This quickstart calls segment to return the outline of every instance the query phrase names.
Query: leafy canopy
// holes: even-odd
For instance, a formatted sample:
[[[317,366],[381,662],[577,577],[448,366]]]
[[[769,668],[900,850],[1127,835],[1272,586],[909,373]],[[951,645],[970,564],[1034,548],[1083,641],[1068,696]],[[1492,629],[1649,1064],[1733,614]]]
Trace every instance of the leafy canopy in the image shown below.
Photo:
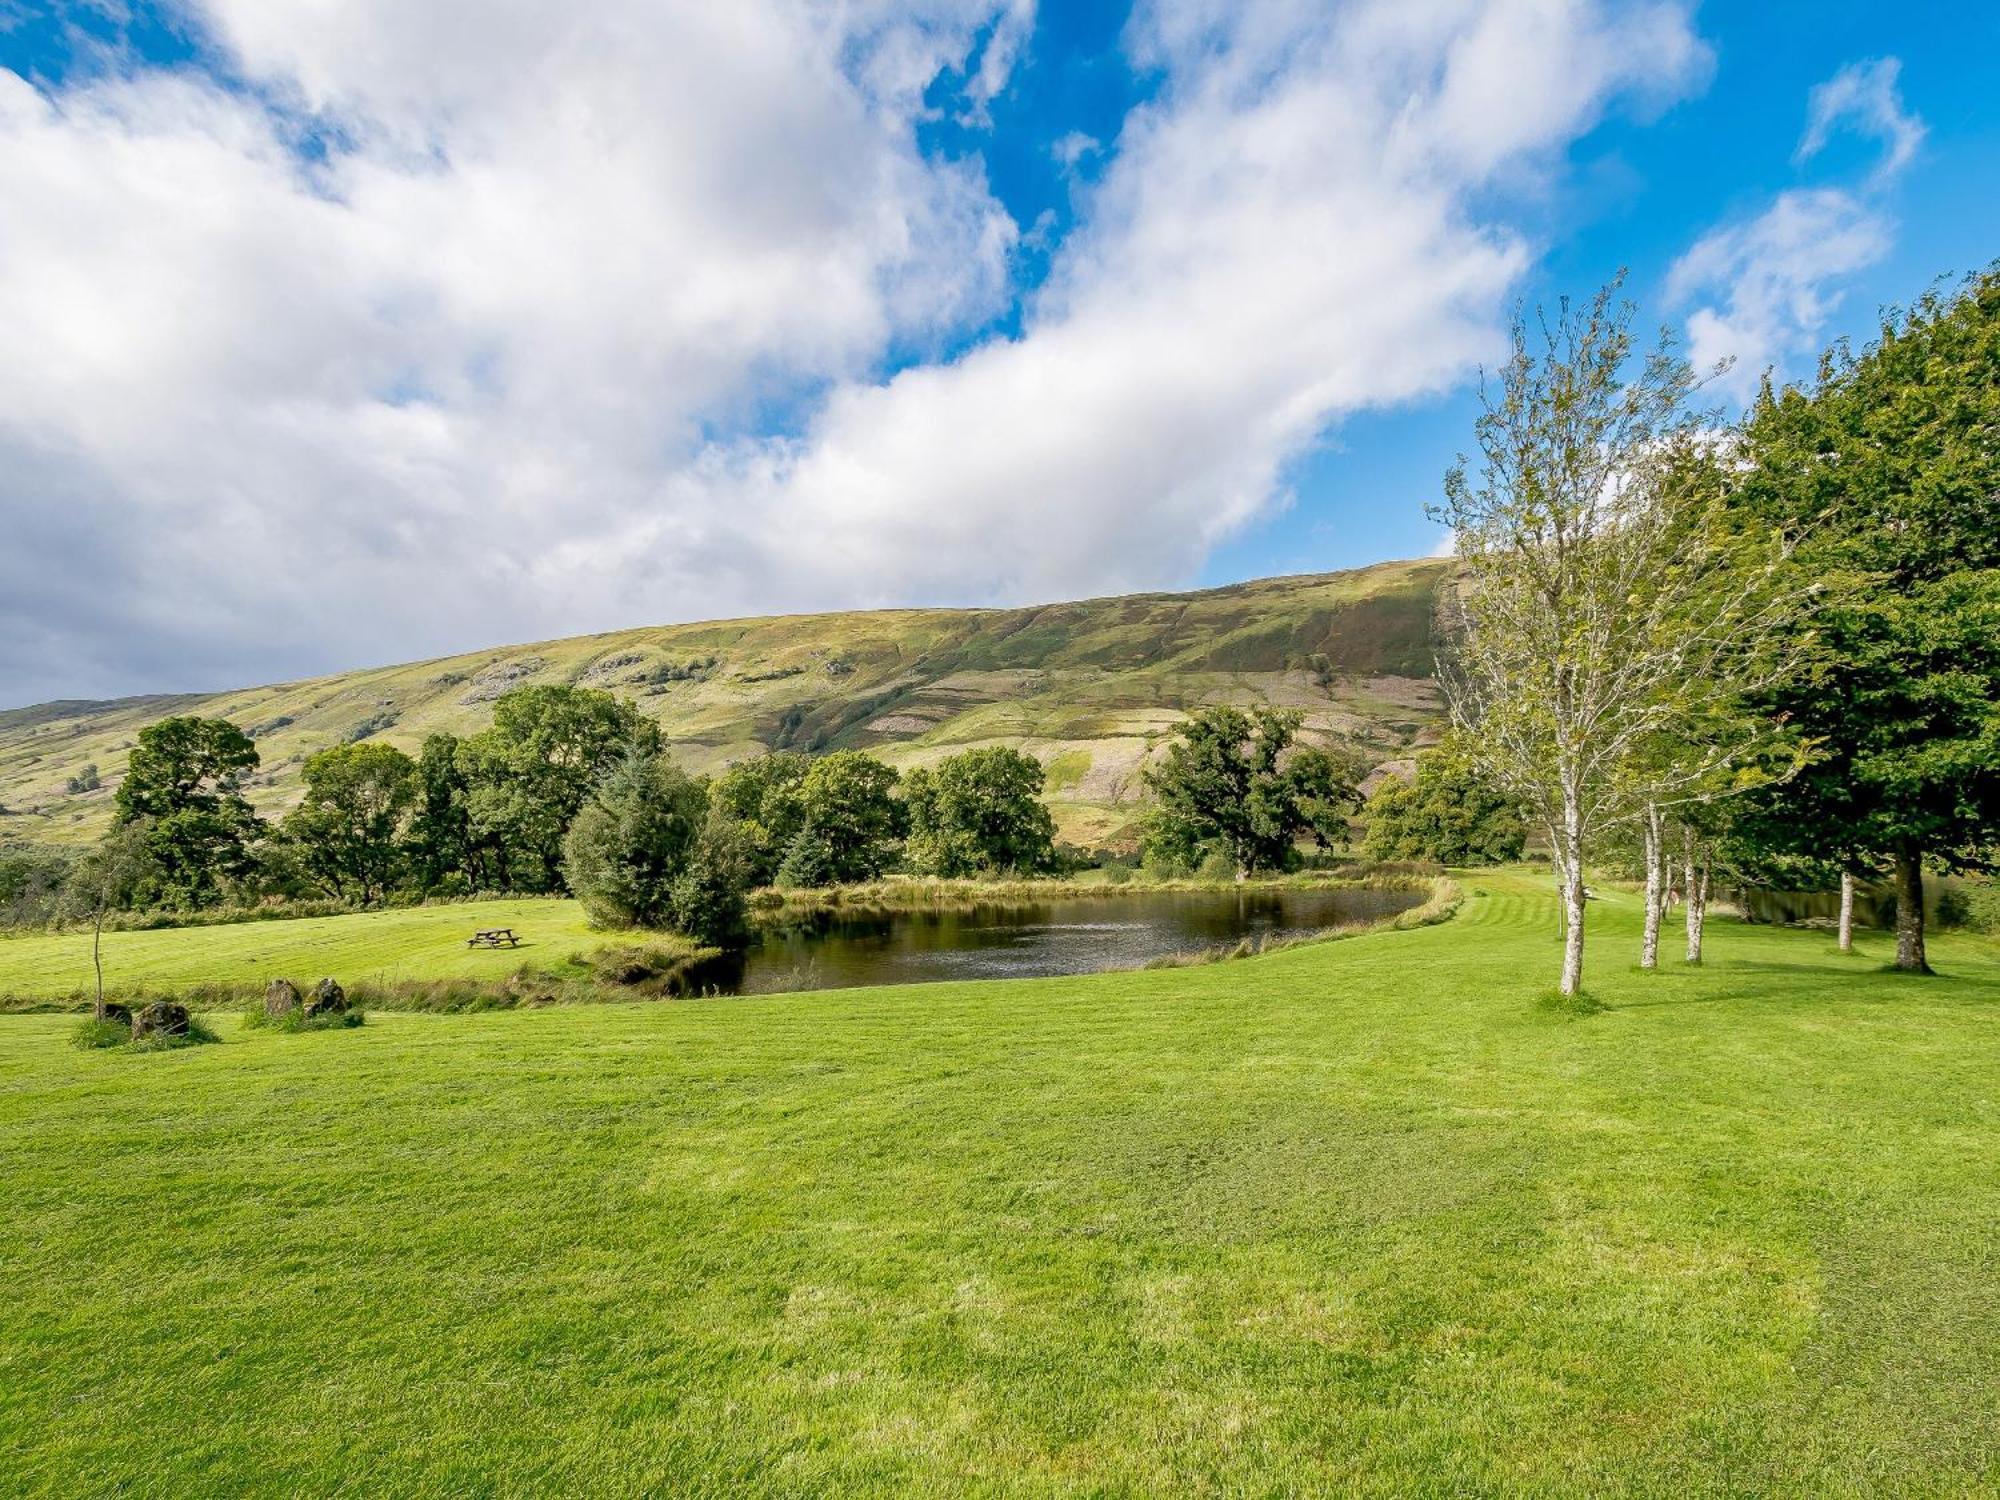
[[[910,822],[905,862],[914,873],[958,878],[984,872],[1040,873],[1055,868],[1054,821],[1043,801],[1044,769],[1034,757],[1010,748],[994,746],[969,750],[945,758],[933,769],[916,769],[903,778],[903,794]]]
[[[1321,749],[1294,744],[1303,716],[1296,711],[1264,708],[1250,713],[1223,706],[1199,710],[1179,726],[1162,762],[1146,770],[1144,780],[1156,799],[1149,815],[1145,839],[1148,855],[1186,868],[1198,865],[1206,852],[1220,853],[1242,874],[1284,869],[1294,860],[1296,843],[1307,835],[1324,848],[1344,837],[1346,813],[1359,804],[1354,766]]]
[[[232,722],[193,716],[174,716],[141,729],[115,797],[117,827],[145,821],[147,847],[154,866],[147,894],[185,908],[214,905],[225,881],[247,874],[254,865],[250,847],[262,826],[241,790],[246,775],[258,767],[260,758],[254,742]]]
[[[1525,845],[1526,828],[1517,804],[1507,796],[1463,754],[1438,749],[1418,756],[1412,777],[1387,776],[1365,806],[1366,832],[1361,853],[1375,861],[1427,860],[1451,866],[1474,866],[1518,860]]]

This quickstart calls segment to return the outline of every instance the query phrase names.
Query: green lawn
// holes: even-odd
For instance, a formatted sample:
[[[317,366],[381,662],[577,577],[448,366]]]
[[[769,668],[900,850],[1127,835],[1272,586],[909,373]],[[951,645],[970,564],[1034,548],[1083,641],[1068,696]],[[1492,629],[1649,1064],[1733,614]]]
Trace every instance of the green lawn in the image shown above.
[[[347,985],[370,979],[504,978],[525,963],[551,969],[612,939],[590,929],[580,904],[569,900],[520,899],[407,908],[332,917],[275,920],[216,926],[105,933],[104,940],[106,990],[129,995],[150,986],[177,991],[203,983],[245,983],[285,976],[303,985],[328,975]],[[0,938],[0,1005],[87,994],[93,983],[89,932]],[[522,941],[515,949],[473,949],[466,941],[478,929],[512,927]]]
[[[1843,959],[1825,937],[1715,923],[1707,968],[1636,974],[1630,900],[1595,905],[1590,987],[1611,1009],[1576,1020],[1536,1008],[1556,964],[1551,904],[1518,879],[1477,883],[1455,922],[1204,968],[1040,981],[448,1016],[374,1015],[360,1031],[274,1036],[219,1021],[225,1044],[150,1056],[72,1051],[64,1016],[0,1017],[0,1472],[18,1495],[591,1495],[1994,1494],[2000,1473],[2000,964],[1992,944],[1938,941],[1932,981],[1885,975],[1886,937]]]

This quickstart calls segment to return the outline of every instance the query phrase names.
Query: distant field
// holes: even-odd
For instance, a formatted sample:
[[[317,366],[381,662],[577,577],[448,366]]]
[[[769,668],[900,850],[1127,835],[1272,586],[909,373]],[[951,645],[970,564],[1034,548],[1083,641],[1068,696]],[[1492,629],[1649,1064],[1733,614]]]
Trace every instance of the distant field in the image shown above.
[[[304,984],[328,975],[347,985],[370,979],[502,978],[527,962],[553,971],[574,955],[614,940],[589,928],[581,905],[569,900],[533,899],[427,906],[336,916],[104,934],[106,990],[123,994],[150,985],[174,990],[205,983],[262,983],[279,976]],[[93,985],[90,934],[84,932],[0,938],[0,1006],[86,993]],[[517,949],[472,949],[465,942],[475,930],[511,926],[523,941]]]
[[[1537,1008],[1555,962],[1552,904],[1535,881],[1485,877],[1453,922],[1200,969],[457,1016],[375,1015],[357,1031],[275,1036],[219,1018],[223,1044],[154,1056],[72,1050],[67,1016],[0,1016],[0,1485],[11,1495],[1283,1496],[1288,1495],[1974,1496],[2000,1493],[2000,965],[1994,944],[1940,937],[1935,980],[1885,974],[1886,934],[1841,957],[1828,936],[1715,922],[1705,968],[1634,971],[1635,903],[1615,891],[1593,905],[1587,985],[1610,1009],[1578,1020]]]

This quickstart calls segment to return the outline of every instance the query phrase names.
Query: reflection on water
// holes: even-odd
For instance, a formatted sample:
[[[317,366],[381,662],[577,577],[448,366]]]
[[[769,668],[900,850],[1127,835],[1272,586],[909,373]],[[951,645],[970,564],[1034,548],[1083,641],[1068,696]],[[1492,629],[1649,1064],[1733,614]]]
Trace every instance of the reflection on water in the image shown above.
[[[1254,891],[1143,892],[1038,903],[873,915],[818,913],[766,928],[758,945],[705,967],[696,979],[700,987],[747,994],[947,980],[1051,976],[1136,967],[1155,957],[1253,939],[1301,934],[1340,924],[1389,916],[1423,902],[1425,894],[1417,891],[1259,889]]]

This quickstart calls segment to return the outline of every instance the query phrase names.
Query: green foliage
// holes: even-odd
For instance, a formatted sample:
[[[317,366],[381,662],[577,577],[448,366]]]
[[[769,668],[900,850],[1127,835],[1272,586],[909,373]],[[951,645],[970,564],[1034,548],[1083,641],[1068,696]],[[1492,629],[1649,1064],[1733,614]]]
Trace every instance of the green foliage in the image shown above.
[[[650,755],[660,748],[659,726],[608,692],[565,685],[534,685],[510,690],[495,701],[493,724],[458,747],[468,784],[467,813],[472,842],[495,851],[500,888],[538,893],[562,889],[563,838],[597,782],[631,747]]]
[[[1359,803],[1353,767],[1325,750],[1294,744],[1303,717],[1295,711],[1259,709],[1249,714],[1231,707],[1210,707],[1192,714],[1178,729],[1162,763],[1147,769],[1144,780],[1157,799],[1147,821],[1145,844],[1149,868],[1191,869],[1213,854],[1241,875],[1284,869],[1294,861],[1296,842],[1309,834],[1320,847],[1329,847],[1344,837],[1346,813]]]
[[[705,789],[662,754],[635,746],[610,770],[569,827],[564,844],[563,871],[569,887],[596,923],[608,927],[667,926],[674,920],[674,884],[684,873],[709,804]]]
[[[75,796],[99,790],[102,784],[100,770],[95,762],[86,764],[78,773],[68,778],[65,783],[65,790],[68,795]]]
[[[859,751],[837,751],[814,760],[801,783],[800,798],[805,820],[825,852],[825,880],[812,883],[844,883],[874,879],[890,867],[896,856],[896,845],[904,830],[902,804],[892,795],[899,779],[895,769]]]
[[[712,788],[712,799],[737,823],[751,886],[774,884],[781,862],[805,822],[804,783],[812,761],[802,752],[781,750],[732,765]]]
[[[228,720],[176,715],[141,729],[114,801],[118,826],[144,821],[155,870],[155,895],[168,904],[197,908],[214,904],[221,896],[223,882],[249,874],[255,868],[250,846],[262,828],[241,789],[245,775],[259,766],[259,754],[252,740]]]
[[[423,790],[418,767],[405,753],[385,743],[356,742],[326,749],[307,758],[303,770],[306,797],[283,821],[282,830],[308,879],[335,898],[373,902],[398,883],[405,865],[404,827]]]
[[[0,927],[38,926],[58,916],[64,887],[75,855],[62,849],[30,847],[0,848]]]
[[[1857,355],[1842,347],[1827,356],[1813,385],[1763,391],[1744,428],[1744,455],[1752,465],[1741,503],[1760,520],[1782,524],[1828,516],[1804,549],[1810,567],[1853,582],[1815,624],[1826,670],[1774,693],[1771,707],[1789,717],[1814,746],[1814,760],[1802,774],[1760,800],[1755,822],[1759,837],[1778,848],[1874,870],[1894,855],[1959,868],[1990,867],[2000,833],[2000,444],[2000,268],[1974,278],[1952,295],[1934,293],[1884,323],[1878,340]]]
[[[425,738],[416,761],[417,796],[404,841],[410,875],[419,890],[488,889],[498,884],[490,847],[474,841],[469,810],[470,782],[459,738],[441,731]]]
[[[112,1018],[100,1019],[93,1015],[84,1018],[77,1022],[70,1034],[71,1045],[83,1050],[98,1050],[125,1046],[131,1042],[130,1022]]]
[[[749,884],[750,866],[741,829],[720,807],[711,807],[691,846],[686,864],[673,884],[671,898],[674,928],[700,944],[727,949],[742,948],[748,941],[750,929],[746,892]]]
[[[1041,762],[1021,752],[998,746],[970,750],[944,758],[934,769],[914,769],[902,781],[909,831],[904,863],[913,873],[948,878],[984,873],[1044,874],[1057,866],[1053,818],[1041,800],[1044,778]]]
[[[833,850],[828,840],[812,824],[804,824],[786,847],[772,883],[783,889],[809,889],[835,884]]]
[[[1360,853],[1374,862],[1428,860],[1450,866],[1477,866],[1518,860],[1525,845],[1526,828],[1518,807],[1466,758],[1440,750],[1419,755],[1413,778],[1386,777],[1365,807],[1366,832]]]
[[[278,1032],[290,1034],[358,1028],[366,1024],[366,1012],[357,1005],[308,1015],[303,1007],[296,1008],[277,1016],[271,1016],[262,1009],[254,1006],[244,1014],[242,1025],[245,1030]]]

